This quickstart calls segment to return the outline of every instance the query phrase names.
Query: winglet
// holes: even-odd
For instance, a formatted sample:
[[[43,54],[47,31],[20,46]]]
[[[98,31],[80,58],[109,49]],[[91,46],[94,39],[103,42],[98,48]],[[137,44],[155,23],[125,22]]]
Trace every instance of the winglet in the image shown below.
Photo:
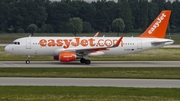
[[[142,37],[149,38],[164,38],[166,33],[166,31],[168,24],[171,13],[171,10],[163,10],[151,24],[145,31],[144,33],[139,36],[140,37],[144,38]]]
[[[118,47],[120,43],[121,43],[124,36],[121,36],[117,42],[116,41],[116,45],[115,43],[112,47]]]
[[[98,37],[99,33],[98,31],[94,36],[94,37]]]

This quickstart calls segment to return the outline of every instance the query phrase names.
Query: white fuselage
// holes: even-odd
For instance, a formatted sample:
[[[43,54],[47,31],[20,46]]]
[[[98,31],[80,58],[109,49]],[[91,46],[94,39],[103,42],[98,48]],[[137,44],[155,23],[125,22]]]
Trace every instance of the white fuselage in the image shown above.
[[[7,46],[5,48],[6,51],[13,54],[24,55],[48,55],[53,56],[58,55],[59,52],[64,51],[75,51],[79,49],[83,49],[83,51],[88,51],[89,49],[106,47],[106,48],[111,46],[116,43],[119,38],[120,37],[26,37],[24,38],[20,38],[14,41],[13,44],[10,44]],[[163,47],[161,46],[172,44],[174,41],[170,39],[154,38],[147,38],[129,37],[124,37],[122,41],[118,47],[110,48],[109,48],[106,50],[100,50],[104,53],[99,55],[121,55],[134,53],[143,51],[156,48]],[[153,42],[157,42],[159,44],[153,44]],[[91,54],[88,55],[91,56]]]

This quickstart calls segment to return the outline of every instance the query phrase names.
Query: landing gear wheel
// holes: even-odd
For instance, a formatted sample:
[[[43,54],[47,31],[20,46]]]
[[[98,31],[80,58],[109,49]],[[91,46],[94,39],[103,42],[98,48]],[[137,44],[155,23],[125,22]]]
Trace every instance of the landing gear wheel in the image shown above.
[[[30,55],[28,55],[26,60],[26,64],[30,64]]]
[[[86,60],[83,58],[81,58],[80,61],[81,63],[85,63]]]
[[[30,62],[30,60],[26,60],[26,64],[29,64]]]
[[[92,62],[88,59],[86,61],[85,59],[85,64],[88,65]]]

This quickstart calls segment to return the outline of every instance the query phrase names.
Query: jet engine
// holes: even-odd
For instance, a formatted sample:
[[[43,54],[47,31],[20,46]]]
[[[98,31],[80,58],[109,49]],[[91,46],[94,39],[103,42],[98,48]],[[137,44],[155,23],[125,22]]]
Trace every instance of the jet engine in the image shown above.
[[[59,55],[58,56],[54,56],[54,60],[58,60],[62,62],[68,62],[75,61],[76,57],[77,57],[75,52],[59,52]]]

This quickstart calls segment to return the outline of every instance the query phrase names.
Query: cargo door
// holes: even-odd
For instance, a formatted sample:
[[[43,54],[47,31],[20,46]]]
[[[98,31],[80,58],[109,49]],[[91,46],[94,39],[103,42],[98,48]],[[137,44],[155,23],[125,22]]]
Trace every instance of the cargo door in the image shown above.
[[[142,49],[142,39],[138,39],[137,42],[137,49]]]

